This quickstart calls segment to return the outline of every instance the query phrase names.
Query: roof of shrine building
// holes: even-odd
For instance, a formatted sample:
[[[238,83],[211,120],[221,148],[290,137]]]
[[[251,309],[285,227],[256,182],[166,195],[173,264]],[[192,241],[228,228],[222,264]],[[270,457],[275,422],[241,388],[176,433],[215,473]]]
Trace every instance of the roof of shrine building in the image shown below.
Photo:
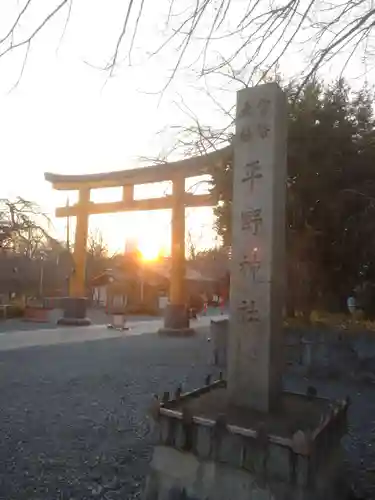
[[[181,160],[172,162],[161,163],[146,167],[92,174],[72,175],[45,173],[45,180],[52,183],[55,189],[65,190],[78,188],[83,186],[88,187],[108,187],[121,186],[125,184],[138,184],[167,181],[172,179],[177,176],[191,177],[209,174],[212,169],[228,160],[232,154],[232,148],[229,146],[200,156],[196,156]]]

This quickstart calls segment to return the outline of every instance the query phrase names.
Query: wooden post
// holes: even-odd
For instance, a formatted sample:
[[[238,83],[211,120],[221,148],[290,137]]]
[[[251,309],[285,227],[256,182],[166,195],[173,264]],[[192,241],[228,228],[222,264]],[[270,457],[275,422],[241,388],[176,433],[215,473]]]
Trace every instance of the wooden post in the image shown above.
[[[75,241],[73,257],[74,263],[74,271],[70,281],[70,296],[77,298],[86,296],[86,255],[88,230],[90,194],[90,188],[81,188],[79,191],[78,213],[76,219]]]
[[[124,185],[123,188],[123,195],[122,197],[124,202],[130,202],[134,200],[134,185]]]
[[[184,177],[179,177],[173,180],[173,194],[172,223],[172,243],[171,252],[172,264],[170,284],[170,304],[180,306],[185,305],[186,300],[184,287],[185,279],[185,207],[184,203],[185,193],[185,181]]]

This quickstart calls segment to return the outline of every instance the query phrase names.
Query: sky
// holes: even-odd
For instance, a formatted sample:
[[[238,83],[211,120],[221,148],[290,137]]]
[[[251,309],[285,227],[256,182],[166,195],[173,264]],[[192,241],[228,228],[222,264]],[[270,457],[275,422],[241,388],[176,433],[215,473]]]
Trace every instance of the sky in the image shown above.
[[[68,174],[89,173],[132,168],[145,164],[140,162],[139,157],[157,157],[173,139],[172,125],[177,125],[186,119],[174,103],[182,100],[172,91],[160,104],[160,95],[146,94],[149,81],[157,82],[158,65],[150,64],[133,68],[120,69],[110,81],[107,74],[88,65],[85,61],[99,64],[107,52],[105,40],[112,47],[116,13],[124,2],[111,0],[107,10],[111,10],[112,19],[103,19],[103,9],[94,9],[104,3],[95,1],[76,3],[79,9],[73,10],[64,39],[60,41],[65,19],[61,16],[44,30],[32,46],[24,72],[18,86],[12,90],[22,66],[22,53],[13,53],[0,61],[0,134],[1,140],[0,163],[3,174],[0,189],[0,197],[22,196],[39,203],[44,210],[52,215],[56,206],[65,205],[68,193],[71,204],[76,200],[76,193],[54,192],[44,178],[45,171]],[[141,246],[150,237],[168,249],[170,242],[170,213],[166,211],[141,213],[100,215],[90,217],[90,229],[100,228],[112,251],[123,251],[126,239],[139,239]],[[206,247],[215,243],[212,208],[187,209],[187,228],[197,246]],[[113,190],[92,193],[92,201],[115,201]],[[161,195],[167,186],[153,187],[137,193],[138,197]],[[54,219],[54,234],[65,239],[65,220]],[[0,15],[0,30],[6,23],[6,19]],[[199,95],[192,98],[194,106],[199,105]],[[91,12],[91,23],[85,23],[85,17]],[[99,27],[102,31],[99,39],[96,34]],[[186,95],[191,91],[184,89]]]
[[[75,202],[75,193],[54,192],[49,184],[44,181],[44,171],[70,174],[102,172],[136,167],[147,164],[139,157],[155,157],[167,150],[173,142],[176,132],[175,126],[190,123],[188,114],[195,113],[201,122],[217,127],[227,123],[227,119],[210,97],[213,93],[221,106],[228,108],[236,103],[235,84],[227,91],[218,90],[220,77],[199,83],[191,72],[180,71],[161,99],[156,91],[162,88],[171,69],[171,59],[175,55],[173,47],[149,61],[145,54],[157,46],[162,36],[165,13],[159,7],[166,2],[147,2],[131,66],[128,61],[120,62],[111,78],[96,66],[104,66],[113,50],[122,22],[127,3],[121,0],[81,0],[73,3],[72,13],[65,32],[66,11],[62,13],[42,31],[32,44],[25,69],[17,86],[13,88],[19,77],[25,53],[23,49],[0,59],[0,162],[2,175],[0,197],[12,197],[21,196],[39,203],[44,210],[52,215],[57,206],[65,205],[67,194],[71,203]],[[90,217],[90,228],[101,230],[112,251],[123,251],[126,240],[136,240],[144,247],[151,238],[154,245],[168,248],[170,243],[170,212],[150,212],[94,216]],[[187,210],[187,229],[198,248],[210,247],[218,241],[213,230],[212,208]],[[39,0],[21,27],[20,35],[27,33],[30,28],[56,0]],[[14,13],[9,6],[18,4],[15,0],[0,8],[0,34],[6,30]],[[93,201],[115,201],[113,189],[92,194]],[[137,190],[140,197],[162,194],[167,186]],[[54,235],[65,239],[65,221],[54,219]],[[292,65],[284,64],[282,70],[284,75],[290,75],[301,62],[296,54]],[[226,48],[225,43],[221,47],[224,53]]]

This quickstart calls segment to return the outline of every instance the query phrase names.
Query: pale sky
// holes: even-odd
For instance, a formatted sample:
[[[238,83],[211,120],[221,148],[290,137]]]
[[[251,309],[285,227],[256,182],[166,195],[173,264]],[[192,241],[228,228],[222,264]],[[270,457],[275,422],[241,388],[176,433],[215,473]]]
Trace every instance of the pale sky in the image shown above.
[[[180,109],[182,101],[197,114],[203,123],[219,127],[226,119],[206,94],[196,89],[204,86],[184,71],[179,74],[160,103],[160,95],[145,93],[163,88],[173,52],[167,50],[159,57],[147,62],[135,46],[133,67],[125,63],[116,70],[115,76],[106,82],[108,74],[91,67],[85,61],[95,65],[104,65],[110,54],[120,30],[126,3],[121,0],[83,0],[73,3],[73,11],[64,38],[60,41],[66,15],[61,15],[48,26],[33,43],[24,73],[18,86],[9,92],[18,78],[24,52],[13,53],[0,60],[0,161],[2,176],[0,187],[0,197],[14,197],[18,195],[37,202],[52,215],[55,207],[65,205],[67,192],[53,192],[42,176],[45,171],[70,174],[77,173],[90,173],[129,168],[141,165],[137,159],[142,156],[156,156],[171,144],[175,132],[172,126],[187,123],[187,116]],[[158,242],[158,246],[168,246],[170,237],[170,217],[169,213],[150,213],[94,216],[90,220],[90,227],[101,229],[112,250],[123,250],[126,238],[134,238],[143,241],[149,237]],[[206,247],[215,243],[215,234],[212,228],[213,218],[211,208],[191,209],[187,215],[187,227],[198,246]],[[154,49],[161,37],[164,12],[160,11],[161,2],[148,2],[139,38],[144,46]],[[212,78],[210,90],[228,108],[235,103],[235,85],[230,92],[218,91]],[[8,27],[11,12],[8,7],[0,6],[0,34]],[[53,0],[41,0],[29,20],[31,24]],[[56,235],[64,239],[65,220],[55,221]],[[93,200],[110,200],[113,193],[107,192],[94,194]],[[298,62],[294,58],[293,71]],[[281,70],[287,75],[288,67]],[[165,133],[157,135],[162,128]]]
[[[141,165],[137,159],[142,156],[157,156],[170,141],[173,133],[167,131],[161,136],[156,133],[167,126],[180,124],[186,119],[171,101],[179,101],[178,95],[172,92],[159,104],[159,95],[149,95],[138,89],[147,89],[149,82],[156,83],[159,66],[155,63],[135,68],[118,69],[118,75],[105,83],[108,75],[85,64],[85,59],[99,65],[103,58],[105,42],[112,47],[116,13],[116,9],[124,5],[120,0],[105,2],[107,8],[103,10],[103,3],[91,0],[74,3],[80,10],[74,9],[64,38],[56,51],[64,23],[63,15],[43,32],[32,47],[24,74],[17,88],[9,92],[18,77],[23,54],[15,53],[0,62],[0,135],[1,139],[0,160],[3,174],[0,190],[0,197],[14,197],[19,195],[37,202],[47,211],[52,214],[56,206],[65,205],[67,192],[53,192],[43,177],[45,171],[70,174],[89,173],[130,168]],[[95,216],[90,218],[90,228],[100,228],[113,250],[123,250],[126,237],[145,240],[145,233],[168,247],[170,238],[170,213],[158,212]],[[209,246],[214,242],[212,209],[202,208],[187,211],[187,227],[198,245]],[[93,192],[94,201],[113,199],[110,191]],[[54,220],[57,236],[64,238],[65,220]],[[105,12],[112,14],[111,19],[102,19]],[[184,99],[193,93],[186,88]],[[5,22],[4,17],[0,17],[0,29]],[[90,11],[90,24],[84,21]],[[76,198],[70,194],[71,203]],[[199,96],[192,98],[197,101]]]

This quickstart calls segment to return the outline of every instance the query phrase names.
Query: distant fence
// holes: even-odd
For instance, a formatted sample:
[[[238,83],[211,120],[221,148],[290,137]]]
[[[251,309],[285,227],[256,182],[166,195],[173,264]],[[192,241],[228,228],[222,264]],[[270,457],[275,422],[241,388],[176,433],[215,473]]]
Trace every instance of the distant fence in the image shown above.
[[[41,301],[37,302],[33,303],[33,302],[28,303],[25,309],[23,317],[24,321],[46,323],[51,321],[51,311],[58,310],[63,308],[63,298],[59,297],[46,297]]]
[[[26,306],[25,308],[23,320],[25,321],[32,322],[45,323],[49,321],[49,309],[43,308],[44,307],[32,306]]]
[[[53,297],[51,298],[45,298],[41,300],[33,299],[28,299],[26,304],[20,303],[0,304],[0,320],[16,319],[17,318],[25,321],[45,323],[50,321],[55,322],[51,315],[53,310],[60,310],[62,307],[62,299],[59,297]]]

